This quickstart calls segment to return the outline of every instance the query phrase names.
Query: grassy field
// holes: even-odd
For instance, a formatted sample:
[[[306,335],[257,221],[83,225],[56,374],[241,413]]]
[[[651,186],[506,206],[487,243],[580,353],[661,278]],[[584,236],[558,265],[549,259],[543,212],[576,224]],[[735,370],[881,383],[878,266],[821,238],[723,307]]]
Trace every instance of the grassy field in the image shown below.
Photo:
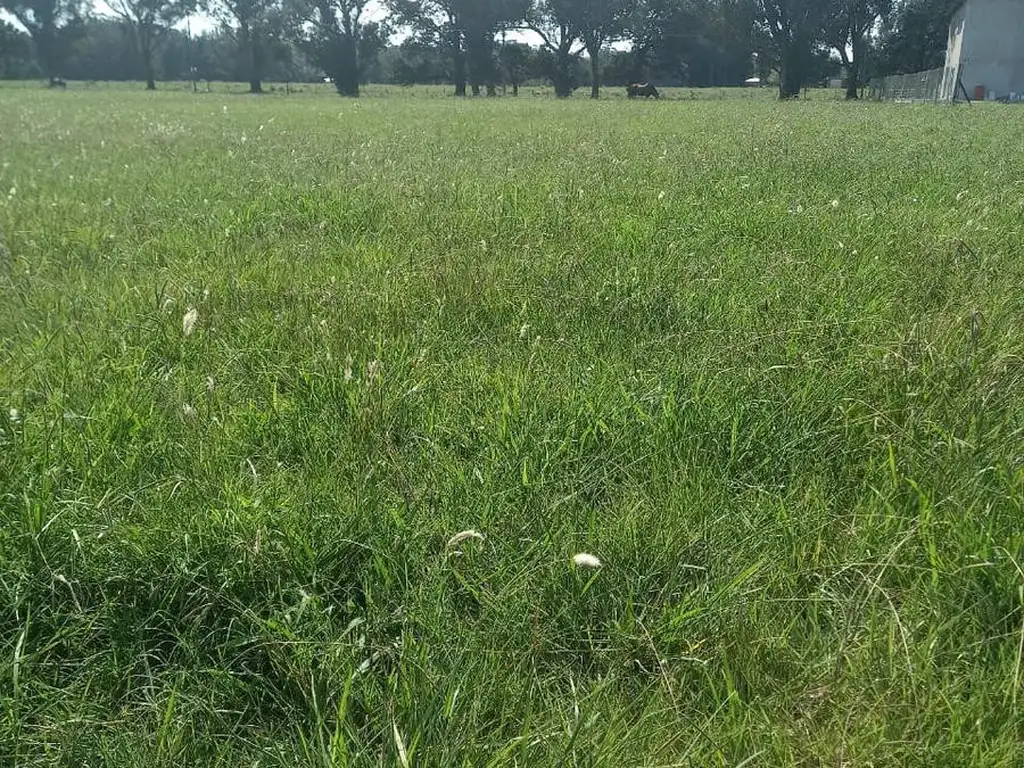
[[[0,89],[0,765],[75,766],[1019,766],[1024,735],[1024,157],[1018,112],[1002,107],[942,108],[755,100],[675,102],[303,98]],[[581,551],[601,559],[599,569],[571,564]],[[446,544],[467,528],[486,537]]]

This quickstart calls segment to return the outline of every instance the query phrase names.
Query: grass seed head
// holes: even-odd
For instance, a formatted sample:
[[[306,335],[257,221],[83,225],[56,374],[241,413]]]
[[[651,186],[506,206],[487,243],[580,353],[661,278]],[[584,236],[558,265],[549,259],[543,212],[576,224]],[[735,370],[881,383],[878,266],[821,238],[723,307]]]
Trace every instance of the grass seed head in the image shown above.
[[[198,321],[199,314],[197,308],[192,308],[184,315],[182,323],[183,334],[187,337],[192,334]]]
[[[373,383],[379,378],[380,370],[380,361],[375,359],[369,362],[366,367],[366,373],[365,378],[368,383]]]
[[[475,540],[482,541],[486,538],[483,534],[474,529],[467,529],[456,534],[449,539],[446,545],[448,549],[455,547],[468,540]]]
[[[601,561],[595,556],[588,553],[581,552],[573,556],[572,561],[573,565],[578,568],[600,568],[602,565]]]

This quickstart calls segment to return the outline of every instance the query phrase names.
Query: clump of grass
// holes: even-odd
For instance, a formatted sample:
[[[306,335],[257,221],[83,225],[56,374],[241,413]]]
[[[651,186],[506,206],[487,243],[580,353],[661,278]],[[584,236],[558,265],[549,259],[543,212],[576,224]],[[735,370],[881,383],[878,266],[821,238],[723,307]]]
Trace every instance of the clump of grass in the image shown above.
[[[0,206],[0,591],[7,610],[0,618],[0,763],[14,765],[653,765],[1014,765],[1020,744],[1022,480],[1021,192],[1014,162],[1014,128],[1000,109],[942,110],[822,103],[499,100],[278,98],[221,104],[213,94],[0,91],[0,189],[17,188]]]

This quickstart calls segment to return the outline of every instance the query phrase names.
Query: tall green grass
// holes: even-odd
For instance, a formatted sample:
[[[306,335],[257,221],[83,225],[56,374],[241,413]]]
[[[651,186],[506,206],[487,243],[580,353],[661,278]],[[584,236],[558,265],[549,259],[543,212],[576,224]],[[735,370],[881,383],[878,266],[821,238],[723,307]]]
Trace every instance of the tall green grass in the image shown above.
[[[1024,162],[1014,110],[723,101],[640,103],[617,101],[248,98],[166,93],[0,91],[0,764],[89,766],[712,766],[1020,765],[1024,596]],[[487,537],[448,548],[449,537],[471,527]],[[601,558],[596,571],[570,565],[579,551]]]

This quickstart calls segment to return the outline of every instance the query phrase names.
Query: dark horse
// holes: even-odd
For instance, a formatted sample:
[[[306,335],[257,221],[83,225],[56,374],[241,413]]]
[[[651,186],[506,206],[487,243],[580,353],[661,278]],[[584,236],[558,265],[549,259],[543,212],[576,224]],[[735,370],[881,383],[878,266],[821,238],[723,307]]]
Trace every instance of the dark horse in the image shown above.
[[[649,83],[634,83],[626,86],[627,97],[631,99],[639,97],[648,98],[652,97],[656,99],[660,98],[659,93],[655,86]]]

